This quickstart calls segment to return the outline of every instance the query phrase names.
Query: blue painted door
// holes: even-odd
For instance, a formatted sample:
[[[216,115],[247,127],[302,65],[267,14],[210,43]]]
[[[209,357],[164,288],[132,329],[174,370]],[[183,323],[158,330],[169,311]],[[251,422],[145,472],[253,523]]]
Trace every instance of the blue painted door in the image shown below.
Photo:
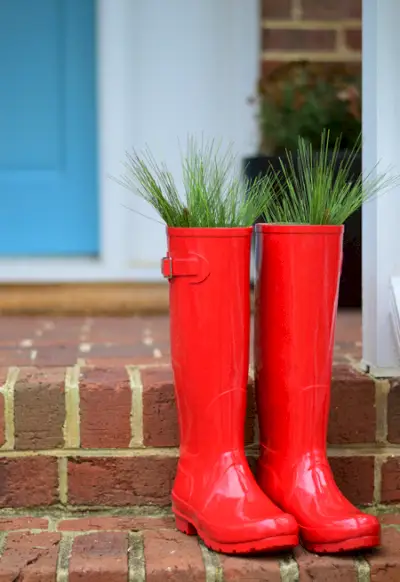
[[[98,208],[96,154],[95,0],[0,0],[0,256],[92,256],[98,253]]]

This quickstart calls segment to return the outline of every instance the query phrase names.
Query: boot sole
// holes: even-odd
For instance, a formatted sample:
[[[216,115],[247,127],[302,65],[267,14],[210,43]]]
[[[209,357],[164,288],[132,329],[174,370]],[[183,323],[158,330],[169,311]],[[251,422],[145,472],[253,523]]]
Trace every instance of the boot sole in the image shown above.
[[[201,538],[206,546],[210,549],[217,552],[227,554],[250,554],[266,552],[270,551],[290,549],[298,545],[299,540],[297,535],[285,535],[266,538],[259,540],[247,542],[233,543],[220,543],[209,539],[205,536],[190,522],[181,516],[175,515],[177,529],[184,534],[192,536],[197,535]]]
[[[307,542],[302,539],[301,543],[305,549],[311,552],[320,554],[331,553],[338,553],[370,548],[376,547],[380,545],[380,536],[363,536],[365,537],[352,538],[338,542],[324,543],[317,543]]]

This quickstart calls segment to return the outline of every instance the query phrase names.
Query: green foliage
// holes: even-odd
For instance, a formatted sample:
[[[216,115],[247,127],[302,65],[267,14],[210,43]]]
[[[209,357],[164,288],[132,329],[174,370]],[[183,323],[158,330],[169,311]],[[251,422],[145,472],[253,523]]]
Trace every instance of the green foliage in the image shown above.
[[[260,215],[272,192],[271,182],[274,178],[269,175],[252,183],[246,182],[235,176],[236,161],[229,148],[224,154],[213,142],[198,146],[194,139],[189,139],[186,155],[182,156],[182,166],[184,193],[181,197],[174,179],[164,164],[158,164],[148,149],[142,156],[135,152],[126,154],[125,172],[119,183],[138,195],[151,205],[168,226],[179,227],[230,227],[251,226]]]
[[[329,129],[332,141],[341,138],[341,146],[346,149],[353,148],[361,131],[361,120],[360,77],[346,70],[323,68],[313,63],[301,62],[289,64],[276,72],[259,86],[259,123],[262,140],[262,148],[269,153],[279,153],[287,149],[296,149],[299,135],[315,147],[319,147],[321,133],[325,129]]]
[[[275,183],[276,195],[266,203],[264,210],[265,222],[319,225],[340,225],[366,202],[399,183],[399,177],[376,176],[376,168],[365,177],[360,176],[352,180],[352,166],[361,146],[361,138],[358,139],[355,145],[344,158],[338,158],[341,147],[340,137],[331,142],[329,131],[324,131],[320,137],[319,149],[314,149],[312,144],[302,137],[298,138],[297,159],[288,150],[286,163],[281,159],[281,171],[270,170],[270,183]]]

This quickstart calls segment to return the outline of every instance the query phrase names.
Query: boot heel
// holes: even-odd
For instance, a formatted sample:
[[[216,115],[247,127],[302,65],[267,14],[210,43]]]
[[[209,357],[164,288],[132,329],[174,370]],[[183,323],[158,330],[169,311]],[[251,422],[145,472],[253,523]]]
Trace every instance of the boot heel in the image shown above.
[[[187,535],[196,535],[197,531],[195,527],[189,522],[183,518],[180,517],[176,515],[175,518],[176,528],[183,533]]]

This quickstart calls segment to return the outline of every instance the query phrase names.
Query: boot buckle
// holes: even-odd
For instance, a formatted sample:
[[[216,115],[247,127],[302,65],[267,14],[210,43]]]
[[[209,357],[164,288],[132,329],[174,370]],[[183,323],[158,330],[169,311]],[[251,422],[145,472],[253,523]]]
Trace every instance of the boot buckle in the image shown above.
[[[199,283],[208,277],[209,273],[209,268],[208,261],[203,257],[195,253],[189,253],[189,256],[185,257],[173,257],[168,254],[161,261],[161,272],[165,279],[170,280],[176,277],[189,277],[191,283]]]
[[[173,263],[171,255],[166,257],[163,257],[161,261],[161,268],[162,274],[165,278],[169,280],[172,279],[173,275]]]

